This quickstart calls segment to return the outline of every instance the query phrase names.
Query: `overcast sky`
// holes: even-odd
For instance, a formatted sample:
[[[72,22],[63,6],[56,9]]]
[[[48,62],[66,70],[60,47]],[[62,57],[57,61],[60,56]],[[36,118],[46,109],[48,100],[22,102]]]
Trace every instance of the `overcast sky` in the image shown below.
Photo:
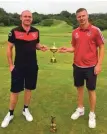
[[[59,13],[64,10],[66,10],[71,13],[75,13],[75,12],[78,8],[83,7],[87,9],[89,13],[107,13],[107,0],[0,0],[0,8],[3,8],[6,12],[15,13],[16,13],[16,12],[20,14],[23,10],[27,10],[25,9],[32,11],[30,12],[35,12],[35,11],[39,13],[47,14],[51,13],[56,14],[54,13]]]

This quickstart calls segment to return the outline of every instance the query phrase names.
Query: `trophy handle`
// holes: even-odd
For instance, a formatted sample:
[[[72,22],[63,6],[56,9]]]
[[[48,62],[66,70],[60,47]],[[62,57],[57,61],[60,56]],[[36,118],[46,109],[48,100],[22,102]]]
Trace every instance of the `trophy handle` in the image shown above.
[[[51,123],[55,123],[55,117],[51,116]]]

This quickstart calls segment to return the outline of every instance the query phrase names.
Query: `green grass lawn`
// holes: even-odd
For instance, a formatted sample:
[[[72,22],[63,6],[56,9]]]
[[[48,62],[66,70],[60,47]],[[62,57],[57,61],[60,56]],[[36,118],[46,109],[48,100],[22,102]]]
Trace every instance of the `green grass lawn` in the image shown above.
[[[57,130],[56,134],[107,134],[107,127],[106,129],[107,121],[107,98],[106,100],[107,94],[107,54],[106,56],[107,50],[107,46],[105,45],[106,50],[105,51],[105,56],[104,61],[102,67],[102,71],[98,78],[96,93],[97,93],[97,103],[96,108],[97,128],[93,129],[88,128],[88,122],[89,106],[87,90],[85,87],[84,95],[85,115],[77,120],[75,122],[69,118],[74,111],[76,107],[76,101],[77,93],[75,87],[73,86],[72,65],[73,59],[73,55],[69,53],[63,54],[56,53],[57,63],[53,64],[49,62],[52,55],[51,51],[46,52],[42,52],[38,51],[37,54],[38,56],[39,72],[37,88],[33,93],[30,108],[31,112],[34,118],[34,122],[28,123],[22,115],[23,101],[23,92],[21,92],[19,96],[19,100],[17,106],[15,110],[15,117],[8,127],[4,129],[0,128],[0,134],[51,134],[50,129],[50,125],[51,115],[56,117]],[[1,123],[8,110],[9,101],[10,75],[7,62],[6,53],[6,49],[7,35],[9,31],[12,27],[4,27],[6,28],[1,27],[0,34],[0,103],[0,123]],[[62,22],[61,24],[54,25],[51,27],[43,27],[37,26],[40,30],[41,38],[41,43],[46,44],[50,47],[54,44],[52,43],[55,42],[57,47],[64,46],[70,46],[71,35],[72,27],[68,26],[66,23]],[[104,31],[104,36],[107,43],[107,31]]]

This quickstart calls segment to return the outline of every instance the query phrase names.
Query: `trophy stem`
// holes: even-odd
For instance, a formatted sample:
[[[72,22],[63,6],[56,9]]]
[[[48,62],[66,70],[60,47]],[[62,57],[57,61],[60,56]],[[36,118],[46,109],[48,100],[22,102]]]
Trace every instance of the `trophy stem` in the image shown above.
[[[51,63],[56,63],[57,62],[55,57],[55,53],[53,53],[53,55],[51,59]]]
[[[57,62],[55,56],[56,51],[57,53],[58,48],[55,47],[55,41],[53,47],[50,48],[50,50],[53,54],[51,60],[50,59],[51,63],[56,63]]]
[[[53,57],[55,57],[55,53],[53,53]]]

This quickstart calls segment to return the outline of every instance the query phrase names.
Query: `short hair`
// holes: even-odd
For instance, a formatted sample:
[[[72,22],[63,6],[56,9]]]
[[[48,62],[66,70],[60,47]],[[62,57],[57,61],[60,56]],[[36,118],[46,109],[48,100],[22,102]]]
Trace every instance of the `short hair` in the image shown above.
[[[76,12],[76,14],[80,12],[85,10],[86,12],[88,11],[84,8],[79,8]]]
[[[26,11],[31,13],[31,11],[29,10],[26,10],[22,11],[22,12],[20,16],[22,16],[25,11],[26,13]]]

